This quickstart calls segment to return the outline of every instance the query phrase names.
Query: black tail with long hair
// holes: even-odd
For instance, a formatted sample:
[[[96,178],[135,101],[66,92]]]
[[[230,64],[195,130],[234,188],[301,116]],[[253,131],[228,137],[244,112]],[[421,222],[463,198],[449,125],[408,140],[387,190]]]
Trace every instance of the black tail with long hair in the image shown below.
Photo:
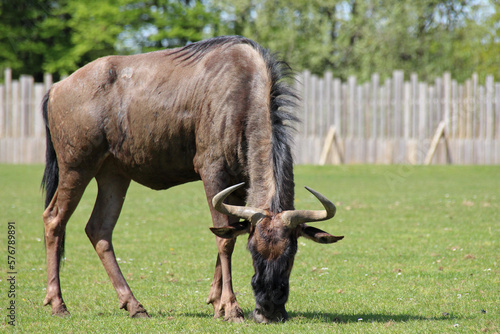
[[[46,131],[46,164],[43,177],[41,186],[45,193],[45,208],[48,207],[57,189],[59,180],[59,169],[57,161],[56,153],[53,145],[48,122],[48,106],[50,90],[44,97],[42,104],[42,110]]]
[[[50,91],[43,97],[42,106],[42,112],[46,130],[46,163],[41,185],[43,191],[45,191],[45,208],[47,208],[52,200],[58,187],[59,179],[59,168],[56,153],[53,144],[49,127],[48,118],[48,108]],[[59,259],[63,259],[64,255],[65,233],[63,233],[61,245],[59,249]]]

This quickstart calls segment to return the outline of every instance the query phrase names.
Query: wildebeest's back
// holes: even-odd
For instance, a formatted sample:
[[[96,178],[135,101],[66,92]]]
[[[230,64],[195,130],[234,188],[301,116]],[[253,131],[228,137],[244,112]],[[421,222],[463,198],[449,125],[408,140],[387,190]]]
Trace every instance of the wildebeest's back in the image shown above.
[[[265,64],[258,52],[248,45],[240,44],[221,49],[216,48],[196,60],[185,60],[175,49],[131,56],[113,56],[97,59],[53,87],[51,110],[60,109],[55,115],[62,115],[61,119],[51,119],[49,123],[55,138],[66,138],[55,150],[62,156],[57,158],[73,165],[84,163],[95,163],[110,155],[116,159],[123,172],[138,182],[156,189],[167,188],[174,185],[199,179],[196,171],[217,160],[226,159],[228,167],[240,171],[242,161],[246,160],[245,125],[260,122],[263,129],[270,128],[268,109],[269,81]],[[56,126],[62,123],[75,126]]]

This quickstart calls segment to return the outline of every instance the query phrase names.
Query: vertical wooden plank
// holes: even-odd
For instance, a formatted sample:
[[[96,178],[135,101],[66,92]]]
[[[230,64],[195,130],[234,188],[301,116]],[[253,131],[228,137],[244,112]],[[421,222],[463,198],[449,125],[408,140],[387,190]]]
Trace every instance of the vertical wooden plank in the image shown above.
[[[295,86],[296,92],[300,92],[301,100],[297,111],[297,115],[301,121],[298,126],[296,145],[296,163],[301,164],[305,163],[305,157],[304,157],[306,137],[306,125],[305,127],[306,119],[306,111],[305,113],[308,98],[307,94],[306,85],[306,75],[307,71],[304,71],[296,75]]]
[[[464,85],[458,85],[458,93],[457,100],[458,98],[457,105],[458,105],[457,112],[457,138],[464,138],[465,136],[466,129],[465,125],[466,117],[466,112],[465,93],[465,89]]]
[[[12,101],[12,106],[10,111],[11,115],[10,117],[11,119],[11,137],[20,137],[20,96],[19,92],[20,88],[19,80],[12,80],[12,93],[11,97]]]
[[[44,89],[46,93],[49,90],[53,83],[53,79],[52,74],[48,73],[45,73],[44,76]]]
[[[500,139],[500,83],[495,83],[495,121],[494,138],[499,139]],[[500,149],[500,145],[498,145],[497,148]]]
[[[22,75],[20,78],[20,136],[25,137],[29,137],[32,133],[32,118],[31,114],[33,113],[33,88],[34,80],[32,76]]]
[[[456,138],[452,140],[454,141],[457,148],[456,150],[455,163],[455,164],[462,165],[464,164],[463,157],[463,138]]]
[[[19,136],[22,137],[26,136],[27,126],[28,121],[27,116],[28,111],[29,113],[29,106],[27,106],[28,98],[28,87],[27,89],[28,81],[26,75],[21,75],[19,79],[19,113],[18,117],[19,121]]]
[[[485,113],[485,94],[486,94],[484,86],[479,86],[478,92],[478,96],[477,100],[478,110],[477,125],[478,133],[477,138],[484,139],[486,134],[486,129],[485,122],[486,124]]]
[[[45,133],[44,130],[44,126],[42,114],[41,110],[42,102],[44,94],[44,85],[39,83],[34,85],[34,107],[35,111],[33,114],[33,134],[35,138],[43,138]]]
[[[427,115],[428,123],[426,131],[427,131],[427,137],[430,137],[434,132],[437,127],[436,120],[439,118],[437,108],[437,103],[438,99],[436,97],[436,91],[435,86],[429,86],[428,89],[428,108]]]
[[[473,99],[473,87],[472,80],[467,80],[465,83],[465,102],[466,100],[465,109],[465,120],[466,128],[465,126],[466,131],[465,136],[467,138],[472,138],[472,131]]]
[[[444,86],[443,82],[444,82],[443,78],[438,77],[435,79],[434,92],[434,109],[433,118],[432,129],[435,129],[444,118]]]
[[[5,96],[5,89],[4,85],[0,84],[0,139],[5,137]]]
[[[380,139],[385,137],[385,127],[387,112],[386,104],[387,102],[387,97],[386,86],[385,84],[380,86],[379,104],[379,108],[378,119],[379,120],[378,125],[377,137]]]
[[[451,126],[448,134],[449,138],[456,138],[458,137],[459,107],[459,103],[458,98],[459,100],[458,91],[458,85],[456,81],[457,80],[452,80],[451,85],[451,103],[450,118],[450,122]]]
[[[372,136],[369,143],[370,147],[371,155],[371,163],[378,163],[378,158],[377,143],[379,135],[379,128],[378,126],[380,122],[380,88],[379,90],[380,82],[380,78],[378,73],[374,73],[371,78],[372,104],[372,128],[371,130]]]
[[[307,110],[310,116],[310,123],[309,121],[310,126],[309,130],[310,136],[309,146],[307,151],[309,152],[309,163],[316,163],[317,161],[315,155],[317,147],[316,148],[315,142],[318,138],[319,130],[317,126],[318,122],[318,88],[318,82],[319,80],[317,76],[313,74],[311,77],[311,86],[310,84],[311,92],[311,100],[310,98],[311,105],[311,109]]]
[[[372,95],[371,104],[371,111],[372,123],[371,134],[372,140],[376,138],[378,133],[377,128],[378,116],[379,94],[379,75],[376,73],[372,75],[371,80],[371,97]]]
[[[10,68],[6,68],[4,72],[5,99],[4,120],[5,137],[10,137],[12,133],[12,127],[11,129],[12,119],[12,72]]]
[[[347,137],[349,124],[348,104],[349,94],[349,89],[347,83],[342,83],[341,88],[342,99],[341,108],[341,112],[342,126],[343,124],[341,136],[344,138]],[[345,144],[347,148],[347,143],[345,143]]]
[[[493,145],[494,119],[493,111],[494,89],[494,79],[492,75],[487,75],[485,82],[485,133],[484,150],[484,163],[488,165],[492,164],[494,152],[492,152]]]
[[[31,137],[34,135],[34,118],[36,113],[39,113],[40,109],[38,104],[36,104],[35,97],[34,86],[35,82],[34,77],[30,75],[28,78],[28,104],[27,117],[28,121],[27,124],[27,128],[28,130],[27,135]]]
[[[442,107],[443,107],[442,112],[442,118],[445,122],[446,128],[445,126],[445,131],[448,135],[450,133],[451,125],[451,76],[450,72],[445,72],[443,76]]]
[[[349,122],[348,123],[348,134],[347,134],[350,138],[354,137],[355,126],[356,122],[355,118],[356,84],[356,77],[351,75],[348,79],[348,99],[349,99],[347,103],[348,107]]]
[[[325,86],[324,79],[318,77],[316,91],[317,95],[317,100],[316,121],[315,127],[316,131],[316,137],[320,139],[320,140],[324,140],[324,135],[326,123],[325,121],[326,117],[325,112],[325,100],[324,102],[325,94],[324,90]]]
[[[393,99],[392,92],[392,79],[388,78],[385,82],[385,88],[384,86],[385,94],[385,102],[384,119],[383,124],[384,128],[382,134],[384,138],[391,138],[393,133],[393,129],[391,120],[393,119],[393,112],[392,103]]]
[[[302,151],[301,149],[303,163],[308,163],[307,156],[308,152],[307,148],[308,144],[309,131],[308,130],[309,126],[308,113],[310,97],[310,72],[306,70],[303,74],[303,89],[304,95],[303,93],[304,98],[303,102],[302,119],[302,130],[303,128],[302,136]]]
[[[478,81],[478,77],[477,73],[473,73],[472,80],[472,92],[471,101],[472,105],[471,112],[472,112],[471,117],[471,127],[472,131],[471,133],[471,137],[475,139],[478,135],[477,124],[477,120],[479,113],[479,109],[477,104],[479,86]]]
[[[324,78],[325,86],[325,111],[326,115],[325,122],[326,122],[325,127],[329,129],[332,124],[333,120],[333,115],[332,94],[332,74],[329,70],[325,74]]]
[[[486,85],[485,90],[486,88],[485,105],[485,137],[488,139],[493,139],[494,135],[494,111],[493,107],[494,95],[494,79],[492,75],[488,75],[486,78]]]
[[[456,80],[452,80],[451,85],[451,110],[450,119],[451,125],[449,131],[447,135],[449,140],[450,145],[451,155],[454,159],[453,163],[458,164],[457,157],[460,155],[458,141],[452,140],[459,137],[458,132],[460,112],[460,108],[458,88],[458,84]]]
[[[372,118],[371,111],[371,87],[369,82],[365,82],[362,87],[363,91],[362,109],[361,109],[363,120],[363,128],[364,138],[367,139],[371,137],[371,116]]]
[[[421,83],[420,82],[418,92],[419,90],[419,113],[418,134],[418,138],[421,140],[425,138],[427,134],[426,132],[427,124],[427,112],[428,108],[427,104],[427,96],[428,88],[426,83]]]
[[[500,140],[495,140],[495,145],[494,149],[495,155],[495,165],[500,165]]]
[[[309,96],[308,101],[307,108],[305,111],[305,119],[307,119],[306,142],[305,140],[306,146],[304,150],[306,156],[306,163],[312,163],[313,137],[314,139],[314,124],[315,118],[314,120],[315,104],[315,77],[313,74],[309,74],[308,77],[307,95]]]
[[[363,101],[364,97],[363,92],[363,86],[359,84],[356,88],[355,117],[357,118],[356,122],[356,126],[355,135],[356,136],[360,138],[364,138],[364,129],[363,131],[364,123]]]
[[[491,144],[491,153],[490,162],[492,165],[496,165],[500,164],[500,160],[498,159],[500,155],[500,141],[496,140],[492,139],[494,140],[490,140]]]
[[[362,85],[358,85],[357,90],[356,105],[357,113],[356,111],[357,117],[357,129],[356,133],[357,139],[357,144],[355,147],[357,151],[356,154],[358,163],[365,163],[365,155],[364,146],[365,142],[364,141],[365,137],[364,124],[364,102],[363,104],[364,96],[364,91]]]
[[[310,108],[308,111],[308,115],[310,116],[309,123],[309,127],[308,131],[312,137],[317,136],[317,130],[316,126],[317,122],[317,95],[316,97],[318,79],[316,75],[311,75],[310,78],[310,90],[311,88],[310,95],[311,96],[310,103]]]
[[[337,134],[342,134],[343,123],[341,117],[342,112],[341,100],[342,102],[342,97],[341,80],[337,78],[333,80],[333,105],[334,123],[337,129]]]
[[[412,89],[411,87],[412,95],[412,124],[411,135],[409,135],[413,138],[418,138],[418,117],[419,113],[418,108],[418,76],[416,73],[412,73],[411,76],[411,83]]]
[[[412,107],[411,103],[412,99],[411,94],[411,87],[412,89],[410,82],[405,82],[404,84],[403,99],[403,117],[404,131],[403,135],[406,140],[408,140],[411,136],[411,119],[412,119],[411,115]]]
[[[485,148],[484,155],[484,164],[489,165],[493,164],[494,156],[494,150],[493,152],[494,147],[494,143],[493,139],[489,138],[486,138],[484,141],[484,150]]]
[[[0,163],[6,163],[6,148],[5,144],[6,142],[6,138],[0,138]]]
[[[391,134],[392,138],[400,138],[403,133],[402,125],[403,113],[403,90],[404,76],[404,72],[399,70],[393,71],[393,125],[392,123],[393,130]]]

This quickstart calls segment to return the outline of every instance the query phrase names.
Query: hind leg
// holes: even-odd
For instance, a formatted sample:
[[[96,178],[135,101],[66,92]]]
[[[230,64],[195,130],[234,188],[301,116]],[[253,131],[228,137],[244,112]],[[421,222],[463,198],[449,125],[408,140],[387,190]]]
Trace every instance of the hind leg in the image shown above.
[[[47,290],[44,305],[51,305],[53,315],[63,316],[69,314],[62,297],[59,274],[60,268],[60,264],[64,242],[65,230],[67,222],[78,204],[85,189],[92,177],[83,173],[76,171],[65,171],[61,170],[59,174],[59,184],[56,192],[50,203],[43,214],[45,232],[47,271]]]
[[[145,309],[137,300],[134,296],[123,275],[117,263],[112,244],[112,233],[118,219],[130,181],[130,179],[120,175],[113,167],[112,161],[104,164],[96,177],[98,185],[98,193],[95,205],[90,219],[85,230],[101,261],[118,295],[120,304],[120,308],[127,310],[131,317],[149,317]]]

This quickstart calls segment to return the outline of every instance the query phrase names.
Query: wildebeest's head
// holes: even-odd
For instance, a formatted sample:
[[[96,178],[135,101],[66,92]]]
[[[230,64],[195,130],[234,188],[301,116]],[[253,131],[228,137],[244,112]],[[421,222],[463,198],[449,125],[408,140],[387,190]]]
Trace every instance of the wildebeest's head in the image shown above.
[[[256,301],[253,317],[257,322],[271,322],[287,320],[288,316],[285,307],[289,292],[289,279],[297,248],[297,240],[300,235],[319,243],[333,243],[343,238],[343,236],[333,236],[321,230],[306,225],[305,223],[326,220],[332,218],[336,211],[335,205],[318,192],[306,187],[323,205],[325,210],[314,211],[310,210],[293,210],[276,213],[261,209],[224,204],[224,199],[232,192],[244,184],[238,184],[222,191],[213,198],[213,204],[215,209],[222,213],[244,219],[244,221],[234,225],[218,228],[211,228],[212,232],[221,238],[233,238],[245,233],[250,233],[247,246],[252,255],[255,273],[251,281]]]

